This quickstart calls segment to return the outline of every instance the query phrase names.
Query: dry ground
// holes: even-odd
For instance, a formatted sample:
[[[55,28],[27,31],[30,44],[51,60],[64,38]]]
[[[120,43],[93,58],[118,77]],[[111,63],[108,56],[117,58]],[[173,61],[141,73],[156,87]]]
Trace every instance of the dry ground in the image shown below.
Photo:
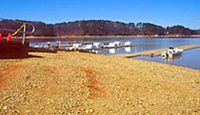
[[[173,114],[175,115],[180,114],[184,115],[189,114],[200,115],[200,71],[186,68],[152,62],[130,59],[119,57],[79,53],[65,53],[59,52],[58,54],[36,53],[33,55],[42,56],[40,59],[39,57],[24,59],[0,60],[0,114],[3,115],[53,115],[51,114],[60,115],[88,114],[101,115],[137,115],[141,114],[158,115],[164,114],[168,115]]]

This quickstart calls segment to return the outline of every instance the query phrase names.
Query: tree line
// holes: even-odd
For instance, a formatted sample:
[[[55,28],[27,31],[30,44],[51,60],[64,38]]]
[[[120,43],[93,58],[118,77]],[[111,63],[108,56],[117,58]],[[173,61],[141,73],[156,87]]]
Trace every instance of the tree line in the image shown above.
[[[130,35],[180,35],[193,35],[200,34],[200,30],[193,30],[180,25],[169,27],[164,28],[164,27],[150,23],[129,23],[117,22],[106,20],[84,20],[71,22],[67,22],[52,24],[46,24],[42,22],[27,21],[19,20],[1,20],[0,23],[0,31],[4,36],[8,34],[9,31],[12,32],[11,30],[16,30],[22,25],[21,23],[17,23],[17,21],[26,22],[30,22],[35,26],[36,30],[31,36],[56,36],[54,37],[63,36],[99,36],[120,35],[127,36]],[[31,27],[27,25],[27,31],[31,31]],[[22,32],[19,32],[18,36],[22,36]],[[7,29],[8,30],[3,30],[3,29]]]

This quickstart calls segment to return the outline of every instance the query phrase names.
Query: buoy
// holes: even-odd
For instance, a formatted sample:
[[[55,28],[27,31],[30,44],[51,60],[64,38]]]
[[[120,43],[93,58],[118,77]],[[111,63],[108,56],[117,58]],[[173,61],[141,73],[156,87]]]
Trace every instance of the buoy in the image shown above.
[[[11,33],[8,33],[8,36],[6,40],[7,42],[11,42],[12,38],[11,37]]]
[[[2,41],[2,34],[0,32],[0,41]]]

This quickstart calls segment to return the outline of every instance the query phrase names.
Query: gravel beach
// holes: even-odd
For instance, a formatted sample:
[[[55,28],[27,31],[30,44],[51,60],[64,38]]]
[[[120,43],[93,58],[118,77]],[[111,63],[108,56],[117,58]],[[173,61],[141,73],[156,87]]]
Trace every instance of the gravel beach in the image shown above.
[[[118,56],[111,56],[90,54],[86,53],[66,52],[58,52],[57,54],[41,53],[30,53],[36,57],[24,59],[18,59],[0,60],[0,115],[80,115],[149,115],[175,115],[179,114],[184,115],[200,115],[200,70],[196,70],[187,68],[147,61],[125,58]]]

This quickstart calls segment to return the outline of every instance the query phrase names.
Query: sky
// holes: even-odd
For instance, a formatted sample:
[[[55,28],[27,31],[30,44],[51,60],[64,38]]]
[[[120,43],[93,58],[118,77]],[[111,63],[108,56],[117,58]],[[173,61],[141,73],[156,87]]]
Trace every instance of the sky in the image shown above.
[[[182,25],[194,29],[200,29],[200,0],[0,0],[0,18],[14,19],[18,19],[34,21],[41,21],[47,23],[56,23],[72,21],[81,20],[97,20],[101,19],[106,20],[120,21],[128,23],[133,22],[133,23],[144,22],[148,22],[160,25],[164,27],[176,25]]]

